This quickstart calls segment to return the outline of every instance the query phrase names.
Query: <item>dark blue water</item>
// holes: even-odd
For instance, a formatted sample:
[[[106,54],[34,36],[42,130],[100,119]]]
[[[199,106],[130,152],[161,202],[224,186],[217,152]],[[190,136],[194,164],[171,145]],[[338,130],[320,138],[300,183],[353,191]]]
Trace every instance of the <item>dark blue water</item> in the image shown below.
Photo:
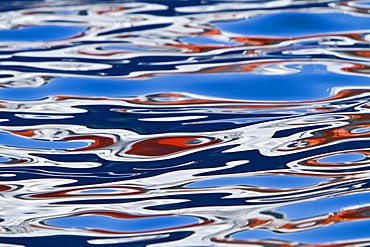
[[[225,0],[143,1],[46,1],[1,1],[0,13],[0,246],[18,247],[49,246],[156,246],[160,247],[251,246],[305,246],[370,246],[370,185],[369,181],[370,157],[370,1],[229,1]]]

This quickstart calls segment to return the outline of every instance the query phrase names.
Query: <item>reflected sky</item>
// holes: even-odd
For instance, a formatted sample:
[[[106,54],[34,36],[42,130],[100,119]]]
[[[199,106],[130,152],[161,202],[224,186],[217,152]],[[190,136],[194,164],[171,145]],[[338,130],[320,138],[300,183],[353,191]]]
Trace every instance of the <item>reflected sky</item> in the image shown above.
[[[247,73],[210,74],[190,75],[172,75],[160,76],[149,79],[137,79],[133,80],[72,78],[59,78],[53,79],[51,83],[45,85],[37,88],[3,88],[0,92],[0,98],[10,100],[31,100],[40,99],[50,95],[69,95],[122,97],[157,92],[186,92],[217,97],[240,99],[281,101],[294,101],[320,99],[328,97],[331,93],[331,89],[335,87],[347,86],[349,80],[355,87],[368,86],[368,78],[359,76],[343,75],[327,71],[324,65],[316,64],[318,65],[303,65],[300,72],[288,75],[258,75]]]
[[[225,31],[243,35],[254,36],[290,37],[314,35],[318,33],[322,34],[336,32],[344,32],[362,30],[368,30],[368,18],[364,16],[356,16],[344,13],[334,13],[322,12],[323,13],[288,12],[284,13],[277,13],[253,16],[245,20],[241,20],[233,22],[220,23],[216,23],[216,25]]]

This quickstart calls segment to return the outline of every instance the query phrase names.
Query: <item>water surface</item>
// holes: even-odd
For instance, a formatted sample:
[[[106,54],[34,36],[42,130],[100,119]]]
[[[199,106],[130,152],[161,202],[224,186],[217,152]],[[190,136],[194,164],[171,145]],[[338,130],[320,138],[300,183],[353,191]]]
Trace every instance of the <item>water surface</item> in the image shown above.
[[[0,192],[0,246],[158,246],[162,247],[253,246],[369,246],[370,203],[369,186],[370,149],[370,89],[369,85],[370,59],[370,5],[368,1],[231,1],[223,0],[149,1],[3,1],[0,10]]]

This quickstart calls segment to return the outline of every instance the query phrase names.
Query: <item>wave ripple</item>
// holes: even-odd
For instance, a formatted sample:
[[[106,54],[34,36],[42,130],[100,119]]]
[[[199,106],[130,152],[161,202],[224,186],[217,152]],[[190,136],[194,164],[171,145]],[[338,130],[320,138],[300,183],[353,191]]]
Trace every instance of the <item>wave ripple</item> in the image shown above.
[[[0,196],[0,246],[92,246],[245,246],[369,246],[370,202],[369,198],[370,138],[370,89],[368,85],[370,54],[369,3],[365,1],[203,1],[96,1],[69,2],[37,1],[6,1],[0,11]]]

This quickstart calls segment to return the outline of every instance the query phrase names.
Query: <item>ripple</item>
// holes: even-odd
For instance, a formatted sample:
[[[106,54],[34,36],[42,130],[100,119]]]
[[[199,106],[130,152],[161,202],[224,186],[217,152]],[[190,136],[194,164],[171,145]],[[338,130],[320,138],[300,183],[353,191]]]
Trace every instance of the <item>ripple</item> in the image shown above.
[[[84,28],[80,27],[56,26],[31,26],[27,27],[19,27],[18,29],[6,30],[0,30],[0,42],[8,42],[13,41],[22,42],[49,41],[54,40],[67,39],[80,33],[84,31]]]
[[[187,186],[189,188],[205,188],[225,186],[235,185],[233,186],[242,185],[259,187],[278,188],[296,188],[303,187],[316,184],[320,182],[328,180],[324,178],[312,178],[299,176],[279,175],[281,176],[275,175],[266,175],[264,176],[244,177],[225,178],[221,178],[201,181],[193,183]]]
[[[199,222],[199,221],[191,217],[185,216],[165,216],[150,218],[145,218],[137,217],[140,219],[120,219],[106,216],[98,215],[83,215],[81,216],[72,216],[64,218],[54,219],[45,221],[45,224],[52,226],[61,227],[67,227],[80,228],[87,229],[91,231],[123,232],[153,232],[161,230],[164,228],[167,229],[189,225],[195,224]],[[101,228],[103,224],[105,227]]]
[[[237,1],[211,0],[201,3],[194,1],[143,1],[139,2],[86,0],[76,1],[32,1],[3,1],[0,10],[0,178],[0,228],[1,246],[58,245],[107,245],[181,247],[244,245],[263,246],[368,246],[370,241],[366,234],[369,222],[369,152],[370,124],[369,49],[370,34],[368,29],[369,9],[367,1]]]
[[[304,36],[314,35],[318,33],[323,34],[327,33],[363,30],[368,29],[367,23],[368,19],[364,16],[355,16],[343,13],[332,13],[316,11],[318,13],[306,13],[297,11],[297,12],[274,13],[257,16],[252,16],[246,20],[237,21],[225,24],[217,24],[221,29],[227,31],[244,35],[253,36],[281,37]],[[275,28],[276,25],[284,28]],[[273,22],[275,25],[271,25]]]

